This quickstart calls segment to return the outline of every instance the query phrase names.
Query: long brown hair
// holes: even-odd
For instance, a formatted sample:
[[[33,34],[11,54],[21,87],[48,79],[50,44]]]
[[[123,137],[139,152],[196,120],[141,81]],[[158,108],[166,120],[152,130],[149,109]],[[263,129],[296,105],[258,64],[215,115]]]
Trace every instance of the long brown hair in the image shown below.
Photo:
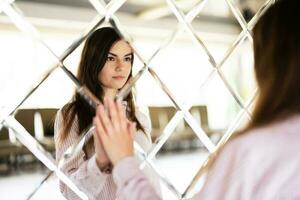
[[[89,89],[92,93],[98,97],[102,103],[104,94],[102,87],[99,83],[98,76],[106,62],[109,51],[113,44],[118,41],[122,39],[118,33],[114,29],[110,27],[105,27],[96,30],[88,37],[83,48],[80,61],[78,70],[77,75],[78,80]],[[77,121],[78,127],[77,134],[80,135],[84,133],[84,132],[92,122],[92,120],[95,114],[95,111],[76,91],[71,101],[62,108],[63,126],[61,133],[60,131],[59,140],[61,141],[65,140],[74,122],[75,116],[77,116]],[[137,129],[145,130],[143,128],[135,116],[135,109],[133,95],[131,91],[130,93],[125,100],[126,100],[128,108],[128,113],[129,120],[137,122]],[[133,76],[131,72],[129,78]],[[132,56],[132,65],[133,63],[133,54]]]
[[[300,112],[300,27],[300,16],[298,8],[299,4],[296,0],[281,0],[273,5],[258,22],[255,27],[253,32],[254,40],[254,51],[255,73],[259,91],[259,97],[254,110],[252,120],[247,127],[247,130],[255,127],[262,126],[287,117]]]
[[[300,22],[299,24],[300,14],[298,4],[296,0],[281,0],[273,4],[259,20],[255,26],[253,31],[254,51],[254,64],[255,72],[259,93],[253,114],[252,119],[243,130],[235,133],[230,139],[231,140],[244,134],[247,134],[249,130],[276,122],[284,119],[290,116],[300,113]],[[222,145],[215,153],[210,156],[210,160],[205,164],[204,171],[212,166],[219,153],[225,145]]]

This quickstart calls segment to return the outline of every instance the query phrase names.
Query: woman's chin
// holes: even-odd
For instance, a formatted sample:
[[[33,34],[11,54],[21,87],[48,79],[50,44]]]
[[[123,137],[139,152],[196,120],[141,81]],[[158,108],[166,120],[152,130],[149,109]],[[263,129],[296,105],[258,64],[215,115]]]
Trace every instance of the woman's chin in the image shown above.
[[[119,90],[123,88],[125,86],[126,82],[125,83],[123,82],[113,82],[115,83],[111,83],[109,87],[109,88]]]
[[[117,83],[116,88],[118,88],[118,90],[122,89],[125,85],[125,83],[123,84],[118,84]]]
[[[113,88],[117,90],[121,90],[122,89],[124,85],[118,84],[119,85],[115,85]]]

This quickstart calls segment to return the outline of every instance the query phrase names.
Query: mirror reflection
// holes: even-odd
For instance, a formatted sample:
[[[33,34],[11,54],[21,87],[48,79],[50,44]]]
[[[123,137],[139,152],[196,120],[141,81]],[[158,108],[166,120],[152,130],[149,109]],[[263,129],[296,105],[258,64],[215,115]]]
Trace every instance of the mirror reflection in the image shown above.
[[[200,138],[205,133],[213,145],[217,145],[229,129],[236,130],[249,120],[246,115],[239,121],[241,107],[223,83],[209,61],[206,52],[192,39],[190,35],[179,28],[178,35],[174,36],[178,27],[178,21],[166,1],[126,1],[116,13],[121,24],[133,40],[128,42],[107,22],[103,23],[62,62],[104,105],[105,109],[110,110],[103,99],[113,99],[129,80],[141,70],[146,62],[162,81],[163,86],[147,71],[139,78],[128,95],[121,101],[128,120],[135,122],[137,131],[133,137],[146,155],[152,155],[150,160],[158,168],[160,173],[182,194],[187,188],[210,153]],[[41,146],[53,156],[57,163],[62,160],[59,167],[76,186],[91,199],[116,199],[116,187],[112,175],[113,166],[99,141],[92,138],[86,141],[84,146],[70,158],[62,159],[67,150],[79,142],[81,137],[89,133],[94,136],[94,130],[91,126],[95,112],[81,96],[75,92],[75,83],[58,67],[16,110],[13,115],[16,119]],[[251,71],[253,63],[252,58],[252,47],[247,40],[241,40],[235,49],[231,49],[233,43],[237,41],[242,28],[226,4],[219,5],[214,1],[201,2],[193,1],[185,4],[180,1],[176,1],[181,11],[187,14],[191,11],[195,12],[192,25],[199,36],[219,63],[229,51],[229,59],[224,60],[225,76],[238,98],[242,98],[242,103],[246,103],[255,91],[256,84],[251,73],[241,73],[246,70]],[[42,198],[63,199],[75,199],[79,197],[17,139],[12,129],[3,126],[0,133],[0,190],[6,200],[14,194],[16,199],[38,199]],[[4,56],[1,60],[1,96],[0,105],[2,111],[11,110],[22,100],[32,84],[36,84],[43,74],[54,62],[52,57],[36,40],[29,40],[30,36],[24,36],[4,12],[0,14],[1,40],[0,52]],[[97,13],[89,2],[75,1],[67,2],[41,0],[37,1],[15,1],[12,5],[21,10],[26,20],[33,24],[40,34],[42,39],[57,55],[61,55],[74,40],[78,39]],[[146,162],[144,170],[157,192],[165,199],[174,199],[178,198],[166,186],[157,172]],[[249,21],[263,3],[258,0],[255,4],[236,4]],[[176,103],[191,114],[193,121],[186,120]],[[16,51],[18,44],[25,44],[22,52]],[[136,153],[137,161],[144,162]],[[167,94],[164,88],[168,89],[172,97]]]

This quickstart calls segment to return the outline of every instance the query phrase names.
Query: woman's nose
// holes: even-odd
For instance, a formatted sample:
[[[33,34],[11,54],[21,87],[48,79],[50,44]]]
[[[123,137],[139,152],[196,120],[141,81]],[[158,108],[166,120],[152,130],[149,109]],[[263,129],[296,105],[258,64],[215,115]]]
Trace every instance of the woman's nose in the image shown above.
[[[117,60],[116,70],[119,71],[123,69],[125,65],[125,63],[120,60]]]

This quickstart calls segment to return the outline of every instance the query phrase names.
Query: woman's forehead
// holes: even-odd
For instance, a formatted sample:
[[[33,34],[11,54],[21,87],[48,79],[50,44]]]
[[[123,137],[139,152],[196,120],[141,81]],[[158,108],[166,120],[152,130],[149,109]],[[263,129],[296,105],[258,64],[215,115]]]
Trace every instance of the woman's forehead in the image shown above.
[[[128,42],[124,40],[120,40],[116,42],[112,45],[112,46],[109,52],[118,56],[124,56],[130,54],[134,53],[133,52],[133,49],[131,47],[128,43]]]

